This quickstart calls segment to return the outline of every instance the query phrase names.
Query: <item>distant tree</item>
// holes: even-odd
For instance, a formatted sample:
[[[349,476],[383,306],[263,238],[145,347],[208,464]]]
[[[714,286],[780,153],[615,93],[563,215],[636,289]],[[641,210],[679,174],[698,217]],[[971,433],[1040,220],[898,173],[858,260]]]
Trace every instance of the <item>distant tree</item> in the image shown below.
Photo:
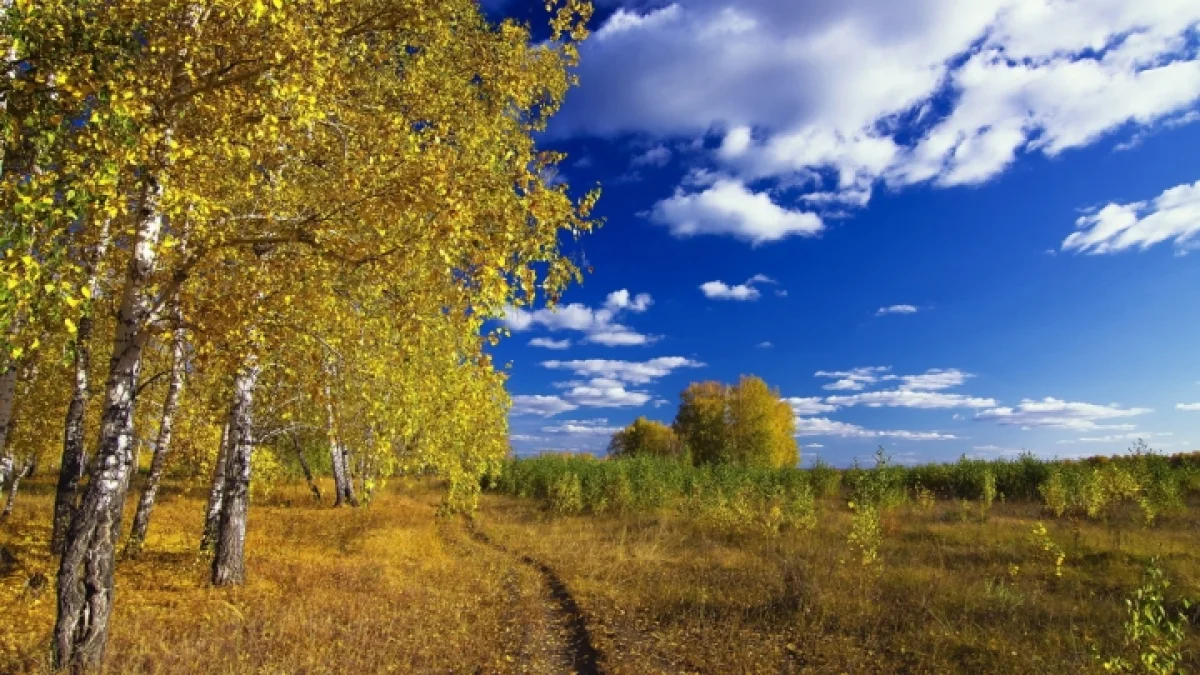
[[[771,388],[759,377],[743,376],[737,385],[730,386],[711,381],[691,384],[681,395],[681,404],[673,429],[696,463],[728,463],[777,468],[797,466],[800,451],[794,438],[795,427],[793,411],[776,390]]]
[[[609,444],[608,453],[613,457],[653,456],[677,458],[681,456],[682,447],[673,429],[665,424],[641,416],[625,428],[614,434]]]
[[[794,413],[790,406],[782,400],[778,390],[772,390],[761,378],[744,375],[736,386],[729,387],[727,396],[729,444],[734,461],[745,465],[776,467],[795,467],[799,459],[797,443],[794,438],[795,427]]]
[[[682,393],[680,406],[673,425],[675,433],[690,453],[696,464],[725,463],[732,459],[728,444],[729,440],[727,410],[727,387],[715,380],[690,384]]]

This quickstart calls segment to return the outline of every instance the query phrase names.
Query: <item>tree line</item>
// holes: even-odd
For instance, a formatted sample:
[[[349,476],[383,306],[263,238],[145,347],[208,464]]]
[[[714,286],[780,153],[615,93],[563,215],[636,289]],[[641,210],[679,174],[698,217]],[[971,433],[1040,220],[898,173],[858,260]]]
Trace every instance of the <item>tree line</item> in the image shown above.
[[[598,192],[575,196],[551,176],[562,155],[538,149],[534,141],[571,86],[591,6],[574,0],[552,3],[549,39],[533,41],[527,25],[487,22],[474,0],[9,0],[0,4],[0,196],[4,225],[0,248],[0,483],[11,497],[41,462],[60,465],[51,546],[60,556],[54,664],[74,671],[101,663],[109,629],[124,507],[143,452],[151,455],[124,550],[135,556],[144,544],[159,486],[170,464],[208,477],[210,486],[202,546],[213,551],[212,584],[243,582],[245,535],[256,449],[293,450],[318,497],[305,448],[326,445],[336,504],[357,504],[399,469],[434,471],[449,478],[448,509],[472,508],[482,474],[496,467],[507,451],[505,376],[485,350],[502,336],[490,322],[507,306],[554,301],[581,273],[565,247],[600,223],[590,215]]]
[[[791,406],[781,398],[779,391],[770,387],[758,376],[743,376],[737,384],[729,385],[714,381],[692,383],[682,392],[680,405],[672,425],[640,417],[613,435],[608,448],[609,455],[615,457],[653,456],[677,458],[697,465],[728,464],[767,468],[795,468],[801,459],[795,437],[795,419]]]

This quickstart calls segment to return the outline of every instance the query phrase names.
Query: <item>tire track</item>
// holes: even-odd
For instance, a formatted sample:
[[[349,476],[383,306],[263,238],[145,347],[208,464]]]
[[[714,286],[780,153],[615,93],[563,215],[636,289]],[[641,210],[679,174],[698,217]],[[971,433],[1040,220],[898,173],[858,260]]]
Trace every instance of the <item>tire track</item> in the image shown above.
[[[467,521],[467,528],[472,538],[478,542],[515,558],[538,573],[547,587],[550,604],[559,621],[568,630],[564,647],[564,655],[577,675],[602,675],[604,671],[599,667],[600,654],[593,644],[585,617],[564,582],[550,566],[528,555],[514,552],[494,540],[478,528],[474,521]]]

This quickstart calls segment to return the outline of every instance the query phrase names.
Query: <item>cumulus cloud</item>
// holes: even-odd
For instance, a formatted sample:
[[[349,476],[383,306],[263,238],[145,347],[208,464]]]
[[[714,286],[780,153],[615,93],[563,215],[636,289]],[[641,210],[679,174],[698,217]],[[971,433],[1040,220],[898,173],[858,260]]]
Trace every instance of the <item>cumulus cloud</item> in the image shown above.
[[[1050,428],[1080,430],[1132,430],[1133,424],[1099,424],[1103,421],[1138,416],[1153,411],[1146,408],[1123,408],[1116,404],[1104,405],[1079,402],[1070,402],[1050,397],[1041,400],[1025,399],[1016,407],[997,407],[984,410],[977,414],[975,419],[995,421],[1000,424],[1028,428]]]
[[[742,301],[753,301],[761,298],[761,293],[755,284],[764,284],[775,283],[773,279],[761,274],[756,274],[744,283],[735,285],[730,285],[718,280],[710,281],[701,285],[700,289],[706,297],[712,299]]]
[[[787,209],[767,193],[745,187],[767,179],[810,196],[813,207],[865,204],[880,181],[895,188],[927,181],[940,186],[978,184],[995,177],[1025,154],[1057,155],[1121,131],[1134,134],[1178,120],[1185,124],[1200,99],[1200,60],[1193,45],[1200,4],[1183,0],[1075,0],[916,0],[900,3],[883,0],[792,2],[781,0],[682,0],[649,10],[618,10],[585,45],[580,74],[586,85],[572,93],[551,132],[559,135],[641,133],[659,137],[701,137],[719,129],[720,143],[707,154],[712,167],[726,175],[703,192],[680,191],[656,205],[653,216],[679,234],[727,234],[758,244],[821,230],[819,215]]]
[[[511,415],[534,415],[548,417],[577,409],[579,406],[564,400],[560,396],[548,395],[514,395],[512,399]]]
[[[826,400],[829,404],[846,407],[860,405],[874,408],[883,407],[893,407],[935,409],[958,408],[990,408],[997,405],[996,399],[932,391],[925,391],[905,389],[866,392],[845,396],[830,396]]]
[[[542,427],[541,432],[549,434],[559,434],[583,436],[609,436],[619,431],[620,427],[609,425],[609,420],[601,418],[588,420],[564,420],[553,426]]]
[[[842,391],[846,390],[857,391],[862,390],[868,385],[876,383],[887,373],[891,370],[891,366],[880,366],[878,367],[861,367],[846,371],[819,371],[815,373],[815,377],[835,379],[834,382],[823,385],[825,390]]]
[[[973,375],[957,369],[931,369],[917,375],[898,375],[891,373],[889,367],[858,368],[851,371],[817,372],[818,376],[838,378],[835,382],[825,385],[825,389],[860,391],[870,384],[882,381],[900,382],[894,389],[865,392],[851,395],[836,395],[827,397],[823,402],[836,407],[866,406],[874,408],[891,407],[934,409],[957,408],[989,408],[997,406],[997,401],[991,398],[944,392],[943,390],[963,385]]]
[[[875,312],[876,316],[882,316],[892,314],[911,314],[916,313],[919,311],[916,306],[908,304],[898,304],[880,308]]]
[[[659,144],[634,157],[630,164],[635,167],[649,166],[658,167],[662,167],[668,163],[672,156],[672,152],[664,144]]]
[[[557,340],[549,338],[534,338],[527,343],[531,346],[544,348],[554,350],[564,350],[569,348],[572,344],[571,340],[567,339]]]
[[[1184,252],[1196,247],[1194,239],[1200,231],[1200,180],[1192,184],[1184,184],[1166,190],[1152,201],[1123,204],[1110,203],[1098,211],[1080,217],[1076,222],[1077,229],[1062,242],[1062,250],[1096,255],[1118,253],[1132,249],[1145,250],[1157,244],[1172,241],[1178,251]]]
[[[509,436],[510,442],[520,442],[525,443],[538,442],[542,442],[546,440],[545,438],[527,434],[510,434]]]
[[[572,360],[568,361],[553,360],[542,362],[542,366],[549,369],[570,371],[579,376],[593,378],[603,378],[615,381],[636,384],[647,384],[670,374],[674,371],[683,368],[699,368],[705,366],[701,362],[686,358],[676,357],[660,357],[641,362],[603,359]]]
[[[1176,409],[1182,411],[1200,411],[1200,403],[1176,403]]]
[[[513,332],[524,332],[540,326],[552,331],[575,331],[584,333],[584,342],[613,346],[633,346],[650,344],[655,341],[655,337],[643,334],[615,320],[623,313],[643,313],[654,303],[652,297],[644,292],[633,296],[626,288],[609,294],[601,308],[595,309],[579,303],[574,303],[562,306],[532,310],[509,306],[505,308],[504,325]],[[550,348],[565,348],[548,346],[554,340],[534,340],[530,344]]]
[[[825,229],[821,218],[814,213],[780,207],[768,193],[750,191],[743,182],[736,180],[720,179],[702,191],[690,192],[681,188],[674,195],[655,204],[650,214],[651,220],[668,227],[674,236],[684,238],[699,235],[729,235],[755,245],[776,241],[792,236],[812,236]]]
[[[905,375],[898,378],[902,383],[899,388],[903,390],[940,390],[955,387],[963,384],[973,375],[957,369],[931,369],[919,375]]]
[[[837,421],[822,417],[799,417],[796,421],[796,436],[832,436],[852,438],[892,438],[904,440],[926,441],[949,440],[956,440],[956,436],[935,431],[883,430],[868,429],[854,424]]]
[[[972,450],[976,451],[976,457],[993,456],[1015,456],[1020,454],[1023,450],[1016,448],[1001,446],[993,444],[975,445]]]
[[[1173,432],[1137,432],[1135,433],[1114,434],[1098,437],[1083,437],[1076,439],[1065,439],[1057,441],[1058,444],[1097,443],[1130,443],[1139,440],[1144,440],[1154,438],[1173,436]]]
[[[826,403],[819,397],[792,397],[784,399],[792,408],[796,416],[804,416],[830,412],[837,410],[837,406]]]
[[[648,391],[632,390],[626,389],[624,383],[615,380],[604,378],[595,378],[586,382],[574,383],[566,389],[563,396],[576,406],[609,408],[626,407],[639,407],[651,401],[653,397]]]

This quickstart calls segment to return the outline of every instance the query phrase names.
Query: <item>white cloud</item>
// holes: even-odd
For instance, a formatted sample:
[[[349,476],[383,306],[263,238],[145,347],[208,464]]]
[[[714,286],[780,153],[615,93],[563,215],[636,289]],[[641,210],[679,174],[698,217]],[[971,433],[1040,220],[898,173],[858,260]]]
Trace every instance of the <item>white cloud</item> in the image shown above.
[[[718,280],[713,280],[700,285],[700,289],[707,298],[714,299],[745,301],[754,301],[761,297],[760,291],[752,286],[741,284],[733,286],[728,285]]]
[[[1024,154],[1056,155],[1122,130],[1135,134],[1173,120],[1187,120],[1200,98],[1200,61],[1193,43],[1200,5],[1192,0],[915,0],[899,3],[888,0],[789,2],[782,0],[682,0],[644,12],[623,8],[603,24],[584,48],[580,77],[585,84],[570,97],[551,131],[559,135],[640,132],[659,137],[699,137],[718,129],[723,137],[708,159],[728,176],[719,184],[727,194],[677,192],[654,211],[681,234],[729,234],[758,243],[820,229],[817,215],[786,211],[763,192],[751,193],[745,186],[767,178],[808,192],[812,204],[865,204],[878,181],[897,187],[927,181],[941,186],[981,183],[999,174]],[[747,210],[773,214],[768,218],[745,216]],[[762,222],[791,223],[770,229]]]
[[[555,434],[594,436],[597,435],[608,436],[620,431],[621,427],[610,426],[607,419],[595,419],[591,420],[564,420],[557,425],[544,427],[540,430],[544,433]]]
[[[819,371],[815,373],[816,377],[835,379],[835,382],[829,383],[822,387],[827,390],[842,391],[848,390],[857,391],[862,390],[865,386],[878,382],[884,374],[891,370],[891,366],[881,366],[877,367],[861,367],[846,371]]]
[[[510,434],[509,436],[510,442],[543,442],[547,439],[543,437],[525,434]]]
[[[755,301],[761,297],[761,293],[755,284],[771,284],[776,283],[773,279],[761,274],[756,274],[744,283],[731,286],[719,280],[710,281],[701,285],[700,289],[706,297],[712,299],[742,301]]]
[[[637,362],[617,360],[597,359],[562,361],[557,360],[545,361],[540,365],[549,369],[570,371],[582,377],[601,378],[634,384],[646,384],[666,376],[678,369],[704,367],[703,363],[683,357],[659,357],[643,362]]]
[[[902,382],[899,388],[903,390],[940,390],[955,387],[962,384],[973,375],[957,369],[931,369],[920,375],[907,375],[898,377]]]
[[[511,414],[516,415],[535,415],[549,417],[565,412],[577,409],[579,406],[564,400],[558,396],[536,395],[514,395],[512,401]]]
[[[765,341],[758,344],[757,347],[761,349],[769,349],[773,347],[772,343],[768,341]]]
[[[1176,403],[1176,409],[1182,411],[1200,411],[1200,403]]]
[[[916,313],[919,311],[916,306],[908,304],[898,304],[879,308],[874,315],[881,316],[892,314],[911,314]]]
[[[974,446],[973,449],[977,453],[976,457],[981,457],[987,455],[1014,456],[1019,455],[1023,450],[1017,448],[1007,447],[991,444]]]
[[[1132,425],[1116,424],[1099,424],[1100,421],[1137,416],[1153,411],[1146,408],[1122,408],[1116,404],[1104,405],[1076,402],[1070,402],[1049,397],[1039,400],[1025,399],[1016,407],[997,407],[981,411],[976,415],[976,419],[993,421],[1005,425],[1033,428],[1037,427],[1082,430],[1112,429],[1117,430],[1132,430]]]
[[[1200,180],[1192,184],[1184,184],[1166,190],[1151,202],[1137,202],[1125,204],[1110,203],[1098,211],[1081,217],[1076,222],[1077,231],[1068,236],[1062,243],[1062,249],[1090,254],[1112,254],[1136,248],[1142,251],[1162,242],[1172,241],[1178,251],[1186,251],[1195,247],[1194,237],[1200,232]]]
[[[585,333],[584,342],[613,346],[632,346],[652,344],[658,338],[640,333],[616,321],[621,313],[644,313],[653,303],[652,296],[644,293],[632,295],[626,288],[609,294],[602,308],[594,309],[579,303],[533,310],[509,306],[505,308],[504,324],[511,332],[522,332],[541,326],[553,332],[562,331],[573,331]],[[552,340],[536,339],[529,344],[550,348],[560,349],[565,347],[548,347]]]
[[[899,389],[894,390],[865,392],[846,396],[830,396],[826,400],[829,404],[846,407],[861,405],[874,408],[883,407],[895,407],[933,409],[960,408],[989,408],[998,405],[995,399],[932,391]]]
[[[804,416],[836,411],[838,406],[826,403],[819,397],[793,397],[784,399],[792,408],[796,416]]]
[[[672,152],[664,144],[658,144],[641,154],[634,157],[631,163],[634,167],[645,166],[661,167],[664,166],[671,160]]]
[[[555,340],[550,338],[534,338],[527,343],[532,346],[555,350],[564,350],[569,348],[572,344],[570,339]]]
[[[1097,443],[1128,443],[1139,440],[1144,440],[1155,438],[1173,436],[1173,432],[1136,432],[1134,433],[1115,434],[1099,437],[1084,437],[1076,439],[1066,439],[1057,441],[1058,444]]]
[[[894,438],[904,440],[928,441],[941,440],[956,440],[956,436],[933,431],[883,430],[866,429],[858,425],[837,421],[821,417],[798,417],[796,421],[796,436],[833,436],[853,438]]]
[[[818,443],[812,443],[810,444],[805,445],[802,447],[813,449],[818,449],[826,447],[822,444]]]
[[[847,371],[819,371],[815,375],[836,380],[824,385],[823,389],[835,391],[861,391],[868,386],[884,381],[900,382],[896,389],[866,392],[852,395],[830,396],[824,400],[826,404],[841,407],[862,405],[870,407],[945,408],[987,408],[996,406],[997,402],[992,398],[946,393],[941,390],[960,386],[973,375],[957,369],[931,369],[916,375],[898,375],[891,373],[891,366],[857,368]]]
[[[638,407],[644,405],[652,400],[653,396],[646,391],[632,390],[627,390],[623,383],[605,378],[596,378],[584,383],[579,383],[572,386],[564,392],[563,396],[575,405],[585,407],[602,407],[606,408],[621,407]]]
[[[822,231],[824,226],[820,217],[813,213],[780,207],[766,192],[752,192],[740,181],[721,178],[701,192],[689,192],[679,188],[672,197],[659,201],[649,214],[653,221],[668,226],[674,236],[683,238],[699,235],[729,235],[756,245],[776,241],[793,235],[812,236]]]
[[[622,310],[628,310],[635,313],[641,313],[646,311],[653,303],[652,297],[646,293],[640,293],[635,296],[625,289],[612,292],[608,295],[605,302],[605,308],[611,311],[616,312]]]

